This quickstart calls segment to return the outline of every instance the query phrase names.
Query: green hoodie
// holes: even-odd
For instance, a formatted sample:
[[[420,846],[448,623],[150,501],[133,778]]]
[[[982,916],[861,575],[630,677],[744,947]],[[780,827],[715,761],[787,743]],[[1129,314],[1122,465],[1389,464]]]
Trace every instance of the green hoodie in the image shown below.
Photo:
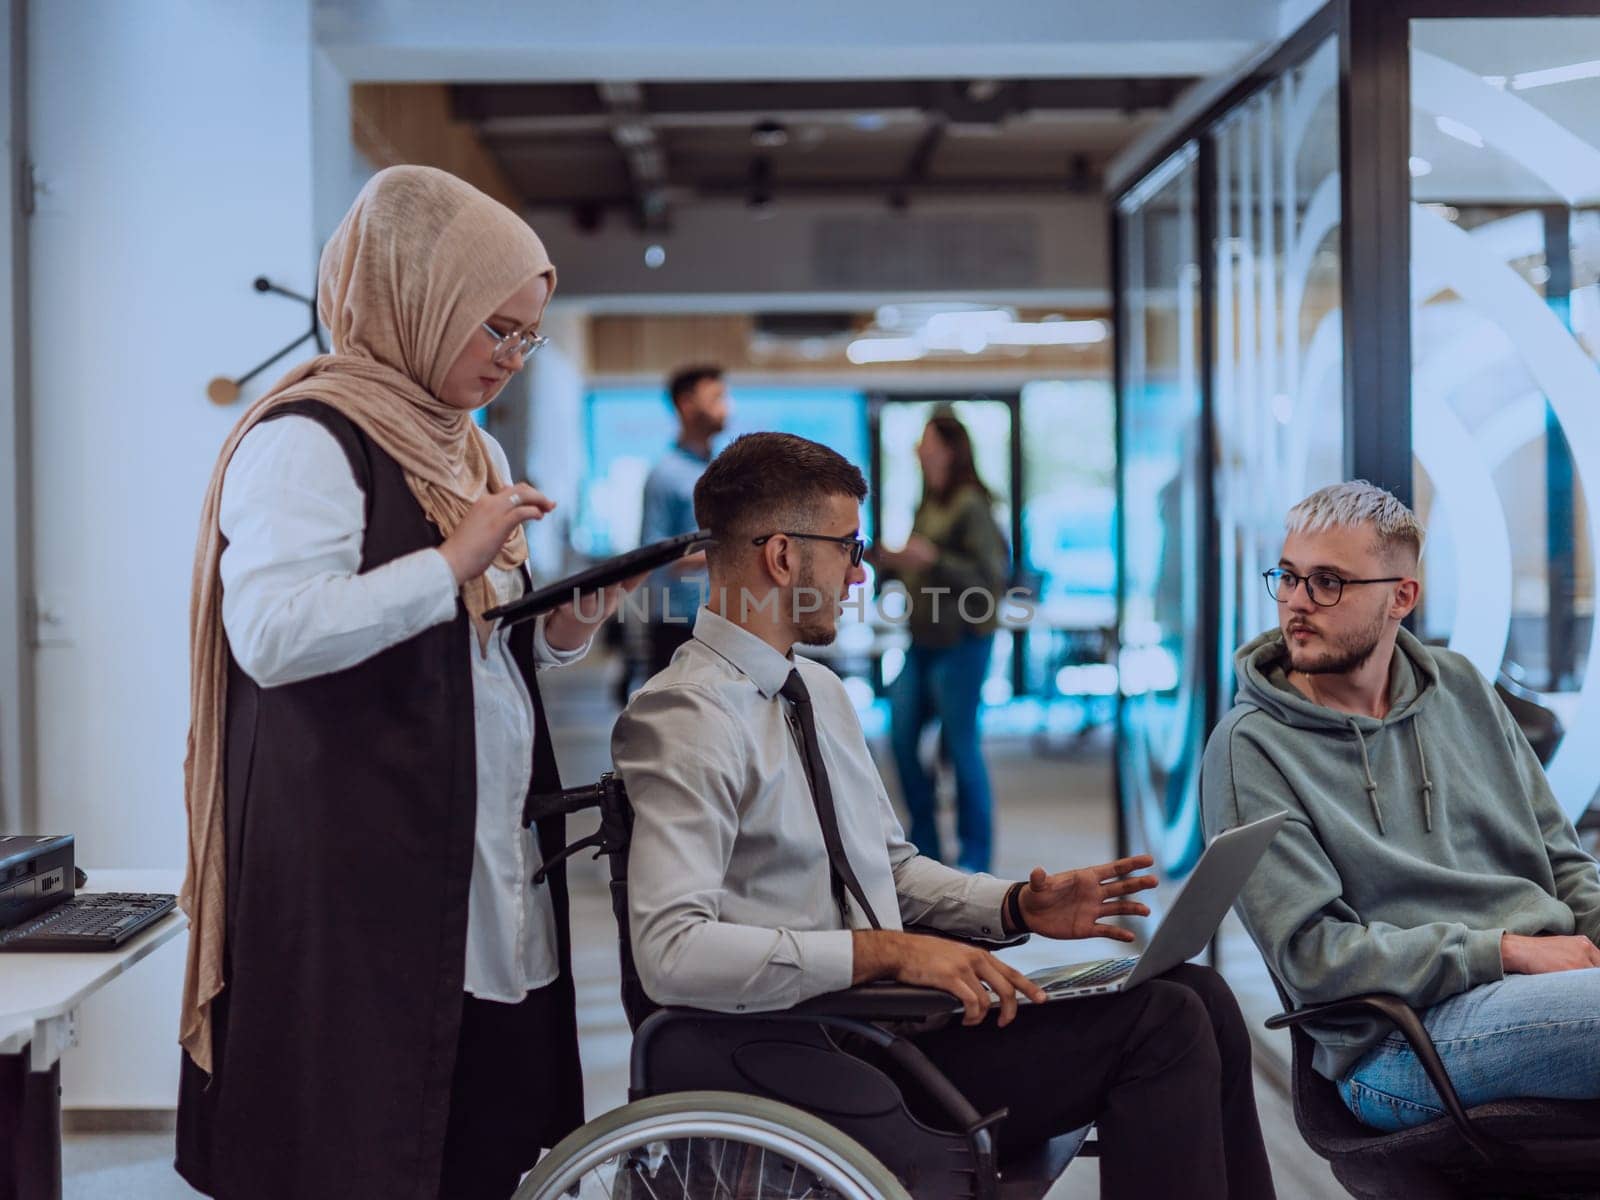
[[[1281,633],[1274,629],[1244,646],[1235,657],[1238,703],[1209,738],[1202,769],[1202,807],[1208,835],[1279,811],[1287,820],[1240,895],[1237,910],[1273,971],[1299,1005],[1373,992],[1392,993],[1421,1008],[1501,977],[1500,934],[1584,934],[1600,943],[1600,875],[1553,796],[1534,753],[1488,683],[1465,658],[1448,650],[1425,646],[1402,628],[1390,672],[1390,711],[1384,719],[1354,716],[1315,704],[1291,687]],[[1389,1029],[1378,1019],[1313,1024],[1316,1069],[1331,1080],[1341,1078]]]

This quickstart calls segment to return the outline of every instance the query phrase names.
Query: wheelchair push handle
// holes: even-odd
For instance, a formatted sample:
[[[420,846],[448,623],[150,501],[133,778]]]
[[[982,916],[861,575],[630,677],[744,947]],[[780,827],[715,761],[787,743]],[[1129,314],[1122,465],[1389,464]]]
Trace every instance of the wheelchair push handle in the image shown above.
[[[593,848],[596,857],[624,852],[631,832],[631,813],[622,781],[613,773],[607,772],[594,784],[531,797],[524,813],[524,824],[531,826],[541,820],[597,808],[601,818],[600,826],[595,832],[566,846],[543,863],[533,876],[535,885],[544,883],[550,873],[580,851]]]

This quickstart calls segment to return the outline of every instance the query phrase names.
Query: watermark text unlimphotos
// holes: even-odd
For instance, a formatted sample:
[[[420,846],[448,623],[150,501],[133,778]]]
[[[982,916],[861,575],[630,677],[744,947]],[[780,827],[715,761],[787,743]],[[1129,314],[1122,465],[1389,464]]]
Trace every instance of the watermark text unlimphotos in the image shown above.
[[[923,587],[913,591],[895,580],[881,587],[875,613],[877,620],[893,625],[907,625],[919,611],[935,622],[956,617],[967,623],[981,625],[994,621],[1008,630],[1030,626],[1037,613],[1037,603],[1026,589],[1013,587],[998,595],[987,588],[971,587],[957,592],[948,587]],[[853,588],[841,602],[818,588],[798,587],[757,592],[744,588],[731,598],[727,588],[717,589],[715,609],[744,623],[761,614],[776,618],[787,603],[792,621],[798,625],[836,605],[838,613],[853,612],[857,620],[868,620],[866,588]],[[618,612],[623,619],[689,625],[699,604],[689,607],[680,592],[646,585],[623,595]],[[574,614],[584,623],[596,624],[605,618],[605,605],[600,593],[573,593]],[[701,603],[710,603],[702,588]]]

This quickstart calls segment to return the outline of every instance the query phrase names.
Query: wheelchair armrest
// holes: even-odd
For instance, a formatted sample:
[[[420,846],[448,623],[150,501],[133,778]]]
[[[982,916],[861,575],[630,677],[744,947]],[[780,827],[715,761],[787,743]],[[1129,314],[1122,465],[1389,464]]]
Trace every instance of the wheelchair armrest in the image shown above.
[[[825,1016],[851,1018],[864,1021],[921,1019],[961,1011],[962,1005],[953,996],[940,990],[890,982],[879,982],[861,985],[811,998],[783,1011],[791,1016]]]
[[[1009,948],[1023,944],[1030,940],[1031,934],[1026,931],[1020,933],[993,939],[974,938],[926,925],[910,925],[905,927],[904,932],[926,936],[932,936],[960,942],[983,950],[992,951]]]
[[[1394,1024],[1407,1041],[1464,1140],[1487,1162],[1494,1162],[1503,1157],[1506,1150],[1497,1140],[1477,1129],[1469,1117],[1448,1075],[1431,1037],[1416,1011],[1399,997],[1384,993],[1370,993],[1328,1002],[1313,1004],[1269,1017],[1264,1024],[1271,1029],[1294,1027],[1325,1017],[1354,1014],[1364,1012],[1381,1016]]]

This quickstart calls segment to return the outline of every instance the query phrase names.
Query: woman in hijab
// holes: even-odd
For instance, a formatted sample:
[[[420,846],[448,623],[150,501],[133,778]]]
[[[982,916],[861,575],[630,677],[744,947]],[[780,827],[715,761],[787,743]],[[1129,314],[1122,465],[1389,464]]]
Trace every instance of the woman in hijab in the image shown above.
[[[563,873],[536,887],[530,877],[564,839],[560,821],[524,828],[527,797],[560,787],[535,672],[582,655],[599,612],[560,609],[535,623],[496,629],[481,614],[529,587],[522,525],[555,506],[527,483],[514,483],[503,450],[471,420],[533,352],[556,274],[540,240],[518,216],[451,175],[424,167],[383,170],[363,190],[321,256],[318,307],[334,350],[295,369],[245,413],[221,451],[205,501],[192,587],[191,728],[185,770],[190,839],[183,905],[192,921],[180,1036],[184,1051],[176,1166],[195,1187],[222,1200],[507,1197],[540,1153],[583,1120]]]

